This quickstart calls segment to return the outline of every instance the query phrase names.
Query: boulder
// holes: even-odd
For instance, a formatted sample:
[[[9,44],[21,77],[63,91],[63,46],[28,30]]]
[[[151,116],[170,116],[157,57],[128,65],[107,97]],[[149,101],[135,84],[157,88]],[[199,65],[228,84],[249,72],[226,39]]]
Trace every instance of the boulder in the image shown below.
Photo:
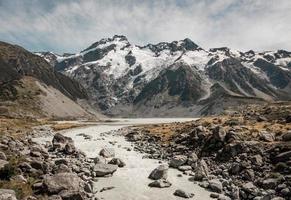
[[[51,175],[53,176],[47,175],[45,176],[43,180],[43,192],[46,192],[50,194],[57,194],[64,190],[78,191],[80,190],[80,186],[82,183],[82,181],[76,174],[72,173],[57,173],[59,174]]]
[[[62,134],[58,133],[57,132],[54,136],[52,141],[53,147],[54,150],[58,150],[62,151],[64,150],[66,145],[69,144],[73,144],[73,140],[69,137],[63,136]]]
[[[283,135],[282,138],[283,141],[291,141],[291,131],[289,131]]]
[[[278,179],[274,178],[267,178],[269,179],[265,179],[262,183],[263,188],[266,189],[275,189],[279,183]]]
[[[125,161],[124,163],[121,159],[117,158],[114,158],[107,163],[110,164],[111,164],[119,166],[117,167],[122,167],[126,166]]]
[[[98,164],[96,164],[93,169],[93,170],[95,173],[97,177],[102,177],[107,175],[112,174],[118,169],[118,166],[110,164],[106,164],[100,163]]]
[[[261,131],[260,134],[260,139],[267,142],[273,142],[275,140],[275,136],[271,133],[266,131]]]
[[[194,170],[195,175],[194,176],[194,180],[198,181],[202,181],[201,180],[209,175],[209,171],[208,167],[206,163],[202,158],[200,161],[199,160],[197,166]]]
[[[151,172],[148,178],[153,179],[151,180],[167,179],[168,173],[168,167],[169,169],[168,165],[161,165],[159,166]]]
[[[0,160],[7,160],[6,154],[4,152],[0,151]]]
[[[196,153],[194,152],[192,153],[188,156],[188,162],[187,160],[188,165],[190,165],[191,166],[196,164],[198,160],[198,157]]]
[[[4,189],[0,189],[0,200],[17,200],[15,191],[14,190]]]
[[[99,155],[105,157],[106,158],[110,158],[115,156],[115,153],[114,148],[103,148],[99,153]]]
[[[165,179],[158,179],[160,180],[155,180],[155,181],[150,183],[148,186],[151,187],[163,188],[170,187],[172,184],[168,181]]]
[[[222,183],[217,179],[213,179],[209,181],[209,189],[214,192],[221,193],[223,189]]]
[[[176,155],[178,156],[174,156],[171,160],[169,164],[170,167],[177,168],[182,165],[184,165],[187,161],[188,157],[187,159],[187,156],[181,155]]]
[[[224,142],[226,136],[226,132],[223,127],[220,126],[216,126],[212,131],[213,135],[213,139],[214,138],[219,141]]]
[[[7,163],[8,165],[8,161],[4,160],[1,160],[0,158],[0,170],[2,170]]]
[[[178,190],[175,190],[174,195],[177,196],[184,198],[190,198],[194,197],[194,194],[193,193],[189,193],[184,191],[180,189],[176,189]]]

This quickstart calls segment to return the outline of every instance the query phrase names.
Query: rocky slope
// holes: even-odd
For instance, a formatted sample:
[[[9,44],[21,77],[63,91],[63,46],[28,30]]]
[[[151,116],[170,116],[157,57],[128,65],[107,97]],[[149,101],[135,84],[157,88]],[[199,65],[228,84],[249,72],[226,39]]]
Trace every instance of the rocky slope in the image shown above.
[[[220,113],[226,107],[247,103],[282,100],[289,100],[291,96],[291,52],[282,50],[261,52],[250,51],[246,52],[235,51],[228,48],[215,48],[208,50],[203,49],[189,39],[167,43],[149,44],[145,46],[138,46],[130,43],[125,36],[116,36],[112,38],[102,39],[79,53],[75,54],[65,54],[61,56],[50,52],[36,53],[47,60],[59,71],[71,77],[76,80],[89,91],[89,95],[95,104],[106,114],[126,116],[132,115],[139,116],[165,116],[175,113],[175,116],[189,116]]]
[[[211,197],[222,199],[291,199],[291,183],[290,179],[291,167],[291,142],[291,103],[277,103],[261,106],[244,106],[239,112],[235,112],[231,114],[204,118],[194,122],[166,124],[132,128],[126,135],[127,139],[135,143],[135,150],[148,153],[150,158],[168,160],[170,167],[177,168],[186,174],[192,174],[192,181],[198,181],[200,186],[212,191]]]
[[[84,88],[79,83],[64,75],[56,71],[43,59],[27,51],[21,47],[2,42],[0,42],[0,114],[5,116],[20,117],[24,116],[37,117],[56,117],[60,118],[77,117],[77,118],[90,116],[92,115],[75,102],[79,101],[85,101],[88,97]]]

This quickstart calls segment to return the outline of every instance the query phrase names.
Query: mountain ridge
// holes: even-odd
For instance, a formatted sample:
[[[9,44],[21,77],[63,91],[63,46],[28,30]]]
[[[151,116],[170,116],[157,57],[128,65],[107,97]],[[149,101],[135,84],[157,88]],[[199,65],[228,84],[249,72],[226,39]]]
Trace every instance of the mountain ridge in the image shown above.
[[[259,52],[252,51],[242,52],[225,47],[204,50],[188,38],[178,41],[157,43],[140,46],[129,43],[126,37],[116,35],[111,38],[101,39],[78,53],[67,56],[56,56],[52,59],[41,53],[36,53],[46,59],[57,70],[76,80],[89,91],[89,95],[92,100],[106,115],[123,116],[124,110],[119,108],[124,107],[131,108],[126,117],[131,114],[143,115],[142,109],[160,107],[170,108],[182,106],[189,109],[183,114],[186,116],[201,115],[203,110],[207,109],[203,103],[207,99],[217,101],[222,99],[216,99],[214,95],[222,97],[220,93],[214,90],[223,91],[217,88],[223,88],[228,97],[233,96],[234,100],[226,103],[235,104],[237,98],[264,101],[291,100],[291,52],[283,50]],[[222,111],[226,108],[224,106],[218,111],[208,110],[209,115]],[[148,116],[159,116],[159,113],[149,113]],[[151,92],[147,92],[149,88],[153,88]],[[199,111],[192,112],[198,108]],[[151,95],[152,91],[156,95]]]

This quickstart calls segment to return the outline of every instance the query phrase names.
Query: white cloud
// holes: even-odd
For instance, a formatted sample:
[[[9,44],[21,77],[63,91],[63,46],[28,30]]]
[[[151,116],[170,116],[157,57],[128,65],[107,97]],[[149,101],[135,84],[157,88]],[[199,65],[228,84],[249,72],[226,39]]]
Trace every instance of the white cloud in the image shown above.
[[[116,34],[124,34],[131,42],[139,44],[156,43],[156,42],[177,40],[188,37],[204,48],[227,46],[242,50],[253,49],[257,50],[284,49],[291,50],[291,28],[290,24],[291,18],[291,0],[285,0],[200,0],[185,0],[143,1],[139,0],[133,1],[128,0],[116,1],[73,0],[69,1],[42,1],[32,0],[28,1],[14,0],[8,1],[0,0],[0,40],[17,43],[33,50],[69,51],[73,52],[82,50],[94,42],[105,37],[111,37]]]

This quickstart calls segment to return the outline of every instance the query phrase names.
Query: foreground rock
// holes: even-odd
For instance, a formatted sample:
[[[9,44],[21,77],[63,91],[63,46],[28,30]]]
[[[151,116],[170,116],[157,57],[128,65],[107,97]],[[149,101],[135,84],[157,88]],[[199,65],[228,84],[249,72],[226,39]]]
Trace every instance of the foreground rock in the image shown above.
[[[118,167],[122,167],[126,166],[125,162],[118,158],[114,158],[107,163],[110,164],[117,165]]]

